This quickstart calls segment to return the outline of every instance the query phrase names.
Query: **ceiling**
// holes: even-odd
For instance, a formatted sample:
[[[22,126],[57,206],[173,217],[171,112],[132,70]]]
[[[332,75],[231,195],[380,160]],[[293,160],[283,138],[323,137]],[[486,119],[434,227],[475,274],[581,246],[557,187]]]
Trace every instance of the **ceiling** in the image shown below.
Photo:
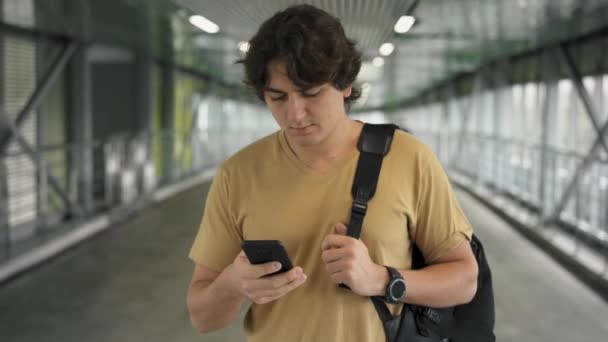
[[[220,26],[221,34],[217,36],[200,35],[199,46],[222,51],[217,62],[224,64],[224,80],[229,83],[238,83],[242,76],[241,66],[232,65],[241,55],[237,48],[238,42],[249,40],[262,22],[276,12],[294,4],[307,3],[317,6],[339,17],[349,37],[358,41],[358,48],[364,52],[365,60],[358,82],[370,84],[367,98],[360,106],[373,107],[410,97],[457,73],[471,71],[488,61],[497,57],[511,55],[552,42],[573,38],[608,26],[608,0],[373,0],[318,0],[308,1],[286,0],[173,0],[177,5],[208,18]],[[409,9],[418,20],[410,32],[401,35],[393,32],[393,26]],[[392,42],[396,47],[394,52],[386,58],[384,66],[376,67],[371,64],[372,58],[379,55],[378,49],[383,42]]]

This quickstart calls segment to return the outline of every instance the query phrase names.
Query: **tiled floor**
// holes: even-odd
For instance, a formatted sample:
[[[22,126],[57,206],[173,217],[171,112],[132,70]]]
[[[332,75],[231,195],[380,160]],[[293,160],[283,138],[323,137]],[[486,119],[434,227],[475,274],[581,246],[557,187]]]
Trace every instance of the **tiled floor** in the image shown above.
[[[13,342],[126,341],[174,341],[227,342],[244,340],[240,320],[222,331],[201,336],[191,327],[185,305],[185,295],[192,269],[187,253],[198,225],[207,186],[199,186],[143,211],[131,220],[115,227],[65,253],[33,271],[0,288],[0,340]],[[608,336],[608,305],[497,218],[465,194],[459,194],[463,206],[485,245],[493,271],[497,311],[496,334],[500,342],[531,341],[602,341]]]

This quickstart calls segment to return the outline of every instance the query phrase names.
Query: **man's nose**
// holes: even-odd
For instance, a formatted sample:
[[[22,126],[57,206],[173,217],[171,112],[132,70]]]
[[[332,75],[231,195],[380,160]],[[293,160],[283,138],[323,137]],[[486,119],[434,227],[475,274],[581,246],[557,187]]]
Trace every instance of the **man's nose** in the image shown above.
[[[294,95],[289,97],[288,104],[288,113],[287,113],[289,121],[293,124],[298,124],[304,118],[305,114],[305,100],[298,95]]]

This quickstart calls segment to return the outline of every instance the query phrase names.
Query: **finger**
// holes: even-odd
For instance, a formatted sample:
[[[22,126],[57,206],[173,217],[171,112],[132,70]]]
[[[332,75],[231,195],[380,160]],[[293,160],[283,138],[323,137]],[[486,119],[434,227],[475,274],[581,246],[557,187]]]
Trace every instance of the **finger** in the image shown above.
[[[344,252],[342,248],[331,248],[333,249],[328,249],[322,252],[322,259],[326,264],[329,263],[337,261],[343,258],[344,256]]]
[[[307,277],[304,273],[300,273],[295,279],[290,282],[285,284],[281,287],[276,290],[277,294],[274,298],[279,298],[283,296],[292,291],[300,286],[306,281]]]
[[[280,288],[268,293],[263,294],[257,299],[254,301],[258,304],[265,304],[276,300],[281,298],[290,292],[302,285],[306,280],[306,276],[303,274],[298,277],[298,278],[287,284],[286,284]]]
[[[328,273],[332,274],[341,272],[345,270],[347,266],[345,262],[342,260],[341,260],[325,264],[325,267]]]
[[[272,261],[274,262],[270,262],[262,264],[251,265],[249,273],[248,271],[249,278],[257,279],[273,273],[279,271],[282,267],[280,262]]]
[[[340,222],[335,225],[335,230],[338,235],[347,235],[348,227],[343,223]]]
[[[287,282],[276,283],[272,286],[277,286],[269,289],[264,289],[257,292],[260,297],[269,297],[273,298],[282,296],[294,289],[300,286],[307,278],[305,274],[301,272],[289,276]]]
[[[256,299],[252,299],[254,303],[259,304],[266,304],[275,300],[276,300],[276,298],[270,297],[261,297],[263,298]]]
[[[280,274],[275,275],[264,279],[268,282],[270,289],[278,289],[298,279],[304,273],[301,267],[298,266],[287,272]]]
[[[350,243],[351,238],[347,236],[334,234],[331,234],[326,236],[322,243],[321,249],[324,250],[332,248],[339,248],[345,245]]]
[[[236,260],[245,261],[248,263],[250,263],[248,258],[243,250],[241,250],[241,252],[237,255]]]
[[[290,271],[274,275],[263,277],[265,276],[260,277],[254,281],[251,285],[252,289],[259,290],[273,290],[279,288],[284,285],[298,278],[299,275],[303,274],[302,268],[298,266],[290,270]]]
[[[248,296],[253,301],[259,304],[267,303],[275,300],[285,295],[296,288],[300,286],[305,282],[307,278],[304,273],[295,273],[298,274],[294,277],[289,277],[290,281],[282,285],[277,288],[270,288],[272,289],[263,288],[256,290],[251,291]]]

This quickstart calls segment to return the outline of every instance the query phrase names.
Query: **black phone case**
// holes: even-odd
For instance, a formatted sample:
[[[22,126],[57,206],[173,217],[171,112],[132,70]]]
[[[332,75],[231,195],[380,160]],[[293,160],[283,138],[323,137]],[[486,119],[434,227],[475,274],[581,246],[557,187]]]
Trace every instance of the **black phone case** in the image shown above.
[[[242,248],[250,262],[253,264],[261,264],[274,261],[280,262],[282,266],[280,270],[268,275],[272,275],[289,271],[293,266],[287,253],[282,243],[277,240],[246,240],[241,243]]]

